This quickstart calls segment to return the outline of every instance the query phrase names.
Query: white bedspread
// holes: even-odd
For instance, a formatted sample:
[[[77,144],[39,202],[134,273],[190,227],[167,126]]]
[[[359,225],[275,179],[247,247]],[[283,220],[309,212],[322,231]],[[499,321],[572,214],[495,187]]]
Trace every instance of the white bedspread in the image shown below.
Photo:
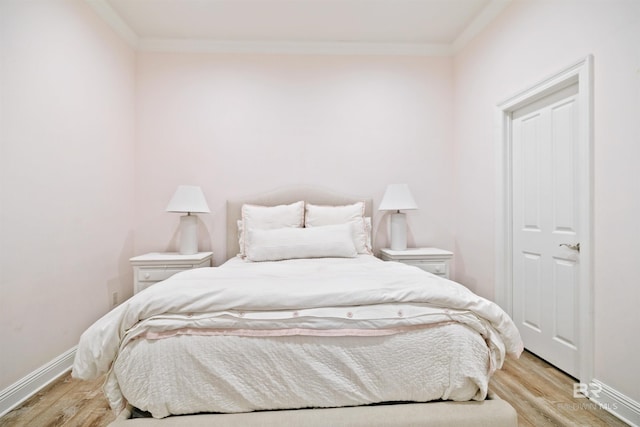
[[[333,336],[386,335],[448,322],[458,322],[478,332],[488,344],[491,369],[501,368],[505,354],[519,355],[522,350],[520,336],[511,319],[495,304],[474,294],[463,286],[400,263],[383,262],[371,256],[364,255],[354,259],[306,259],[281,262],[249,263],[235,258],[221,267],[192,270],[180,273],[139,293],[95,322],[81,337],[73,367],[73,374],[76,378],[91,379],[108,372],[119,353],[135,338],[159,339],[171,335],[308,336],[316,335]],[[115,375],[110,375],[105,386],[107,397],[114,409],[121,409],[124,403]]]
[[[378,337],[340,336],[336,337],[292,336],[261,338],[230,336],[199,336],[185,335],[163,340],[134,340],[122,350],[113,367],[120,389],[130,404],[159,418],[170,415],[210,412],[233,413],[269,409],[350,406],[393,401],[426,402],[440,399],[457,401],[484,400],[488,389],[489,352],[483,338],[479,334],[463,325],[453,323],[438,325],[405,333]],[[210,363],[192,363],[205,360]]]

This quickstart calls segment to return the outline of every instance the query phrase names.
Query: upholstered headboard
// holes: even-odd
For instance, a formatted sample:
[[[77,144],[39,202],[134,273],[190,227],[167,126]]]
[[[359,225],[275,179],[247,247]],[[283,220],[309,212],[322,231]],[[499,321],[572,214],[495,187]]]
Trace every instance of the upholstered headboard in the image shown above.
[[[251,204],[267,206],[274,206],[291,203],[302,200],[313,204],[322,205],[342,205],[354,203],[358,201],[365,201],[365,216],[371,216],[372,212],[372,200],[363,198],[348,196],[331,191],[315,187],[303,186],[296,186],[279,189],[255,196],[232,200],[227,200],[227,224],[226,231],[227,235],[226,254],[227,259],[234,257],[239,253],[239,248],[237,228],[237,221],[242,218],[241,209],[243,204]]]

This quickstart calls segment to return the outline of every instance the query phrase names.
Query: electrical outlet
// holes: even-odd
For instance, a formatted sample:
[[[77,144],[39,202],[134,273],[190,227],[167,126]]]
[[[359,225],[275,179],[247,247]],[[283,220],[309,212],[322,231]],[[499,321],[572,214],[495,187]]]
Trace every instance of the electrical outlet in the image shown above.
[[[112,294],[112,307],[114,307],[118,305],[118,292],[116,291],[115,290]]]

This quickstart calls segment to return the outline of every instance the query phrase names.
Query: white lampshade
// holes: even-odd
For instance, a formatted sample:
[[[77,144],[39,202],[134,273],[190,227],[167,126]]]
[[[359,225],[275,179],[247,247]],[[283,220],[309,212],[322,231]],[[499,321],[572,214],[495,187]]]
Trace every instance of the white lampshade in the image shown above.
[[[194,213],[211,213],[203,193],[199,186],[179,185],[177,189],[170,201],[165,211],[171,212]]]
[[[392,210],[396,211],[405,210],[412,210],[419,209],[411,193],[407,184],[391,184],[388,185],[378,210]]]
[[[179,253],[185,255],[190,255],[198,252],[197,237],[197,217],[190,213],[209,213],[210,211],[203,193],[199,186],[194,186],[180,185],[177,189],[170,201],[166,209],[169,212],[188,213],[180,218],[180,242]]]

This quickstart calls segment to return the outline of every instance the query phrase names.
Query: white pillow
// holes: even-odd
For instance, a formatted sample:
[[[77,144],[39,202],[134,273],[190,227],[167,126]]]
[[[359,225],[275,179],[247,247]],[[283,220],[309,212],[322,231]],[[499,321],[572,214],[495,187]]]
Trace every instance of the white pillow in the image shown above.
[[[358,202],[349,205],[337,206],[315,205],[314,204],[306,203],[305,208],[305,227],[309,227],[340,224],[346,223],[359,218],[363,218],[365,213],[365,206],[364,202]]]
[[[246,258],[251,261],[273,261],[304,258],[340,257],[354,257],[358,255],[351,236],[351,226],[347,224],[340,224],[319,227],[305,228],[248,229],[245,238],[247,245]]]
[[[247,204],[243,205],[241,210],[242,216],[242,225],[239,224],[239,234],[240,252],[241,256],[245,256],[247,251],[247,243],[245,234],[246,230],[255,229],[274,229],[287,227],[300,228],[304,226],[304,201],[299,201],[288,205],[268,206],[253,205]]]
[[[366,242],[366,247],[368,251],[369,254],[372,254],[372,221],[371,217],[366,217],[364,218],[365,222]]]
[[[242,219],[238,220],[237,221],[237,234],[239,247],[239,251],[238,256],[244,257],[244,241],[245,237],[244,236],[243,223]]]
[[[368,224],[364,216],[365,212],[365,206],[364,202],[357,202],[353,204],[340,206],[330,206],[316,205],[308,203],[305,206],[305,227],[311,227],[340,224],[348,223],[352,225],[352,234],[355,246],[358,253],[365,254],[371,254],[370,231],[371,233],[370,218]]]
[[[365,225],[365,231],[366,235],[365,250],[358,251],[358,253],[365,253],[372,254],[372,241],[371,236],[372,228],[371,217],[364,217]],[[238,219],[237,224],[239,246],[242,252],[244,247],[243,221]],[[352,237],[354,237],[354,244],[361,241],[357,235],[358,233],[358,228],[354,229],[352,225]],[[356,245],[356,250],[357,250],[360,245]],[[238,255],[243,257],[242,253]]]

